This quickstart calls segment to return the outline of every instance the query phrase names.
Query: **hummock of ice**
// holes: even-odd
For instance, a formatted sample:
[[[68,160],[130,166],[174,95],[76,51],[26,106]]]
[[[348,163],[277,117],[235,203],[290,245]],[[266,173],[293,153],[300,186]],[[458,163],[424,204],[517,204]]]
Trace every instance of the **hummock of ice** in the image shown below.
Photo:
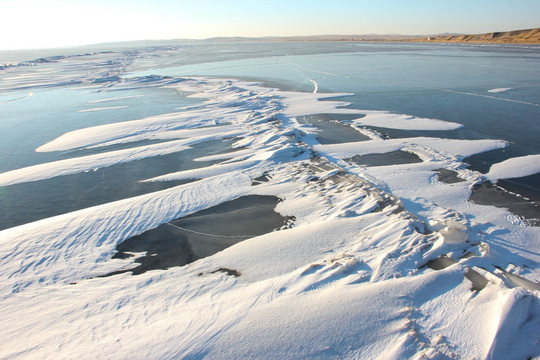
[[[344,94],[297,93],[286,92],[240,81],[198,78],[165,85],[205,99],[204,107],[136,120],[73,131],[43,145],[38,151],[56,151],[101,146],[103,152],[0,174],[2,185],[37,180],[181,150],[198,141],[235,137],[237,151],[213,157],[218,164],[146,180],[193,179],[197,181],[153,193],[89,208],[1,231],[0,244],[2,358],[141,358],[215,359],[408,358],[467,358],[520,359],[539,355],[540,307],[538,292],[511,285],[505,272],[535,282],[539,277],[539,228],[528,227],[505,210],[468,203],[471,187],[483,175],[462,169],[462,157],[506,146],[498,140],[465,141],[436,138],[377,139],[357,143],[318,145],[315,127],[297,123],[295,116],[323,113],[368,114],[354,125],[434,129],[455,129],[459,124],[383,112],[370,112],[348,108],[346,103],[320,99]],[[98,276],[133,266],[131,261],[111,258],[117,243],[179,217],[249,194],[274,195],[284,200],[275,209],[283,215],[296,216],[295,226],[244,241],[219,253],[186,266],[152,271],[134,277],[128,273],[104,278]],[[398,151],[415,152],[423,161],[419,163],[367,168],[347,161],[353,155]],[[509,177],[501,168],[527,166],[527,173],[538,171],[536,158],[514,159],[493,167],[487,177]],[[105,146],[153,138],[169,140],[160,144],[109,152]],[[439,168],[459,170],[467,181],[455,184],[443,184],[434,180]],[[444,255],[452,259],[452,265],[436,272],[425,264]],[[471,269],[488,284],[480,290],[472,290]],[[269,173],[269,181],[252,187],[253,179]],[[240,272],[239,278],[215,270],[225,268]]]

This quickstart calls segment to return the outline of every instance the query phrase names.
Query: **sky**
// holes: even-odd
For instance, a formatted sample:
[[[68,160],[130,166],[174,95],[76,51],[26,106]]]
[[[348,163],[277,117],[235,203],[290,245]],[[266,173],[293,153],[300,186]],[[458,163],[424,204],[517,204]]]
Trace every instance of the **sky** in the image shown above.
[[[429,35],[444,33],[480,33],[540,27],[540,0],[324,0],[226,0],[5,0],[0,0],[0,50],[61,47],[119,41],[186,38],[195,39],[223,36],[244,36],[248,37],[340,34],[347,35],[386,34]]]

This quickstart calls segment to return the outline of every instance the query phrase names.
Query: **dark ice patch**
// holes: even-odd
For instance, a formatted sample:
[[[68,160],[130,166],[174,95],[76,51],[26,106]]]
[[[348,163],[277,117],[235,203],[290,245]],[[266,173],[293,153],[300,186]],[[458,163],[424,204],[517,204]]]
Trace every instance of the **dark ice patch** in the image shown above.
[[[418,163],[422,162],[418,155],[404,151],[398,150],[400,151],[396,151],[385,153],[371,154],[361,155],[357,155],[345,160],[355,163],[359,165],[368,166],[379,166],[394,165],[414,163]]]
[[[110,273],[104,276],[110,276],[131,271],[134,276],[150,270],[161,269],[167,269],[174,266],[182,266],[197,260],[214,254],[226,248],[244,240],[276,230],[289,225],[293,218],[283,216],[274,211],[275,206],[282,200],[273,196],[250,195],[241,197],[172,221],[133,237],[125,240],[117,245],[113,259],[125,259],[133,257],[138,253],[146,253],[133,261],[139,266]]]

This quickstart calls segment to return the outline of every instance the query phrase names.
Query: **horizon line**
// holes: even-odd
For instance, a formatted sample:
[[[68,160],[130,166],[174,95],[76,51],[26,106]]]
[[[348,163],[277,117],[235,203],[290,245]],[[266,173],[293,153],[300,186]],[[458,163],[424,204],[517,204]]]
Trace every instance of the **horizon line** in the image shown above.
[[[435,34],[406,34],[394,33],[382,34],[378,33],[360,34],[330,34],[308,35],[277,35],[255,36],[218,36],[203,38],[153,38],[133,40],[122,40],[70,45],[51,47],[39,47],[0,49],[0,51],[16,51],[49,50],[100,46],[118,44],[127,44],[131,43],[184,41],[191,42],[231,41],[238,40],[250,41],[282,39],[288,41],[299,41],[303,40],[320,41],[398,41],[420,39],[441,36],[476,36],[499,33],[521,32],[535,30],[540,30],[540,26],[535,28],[519,29],[500,31],[496,31],[472,34],[448,32]]]

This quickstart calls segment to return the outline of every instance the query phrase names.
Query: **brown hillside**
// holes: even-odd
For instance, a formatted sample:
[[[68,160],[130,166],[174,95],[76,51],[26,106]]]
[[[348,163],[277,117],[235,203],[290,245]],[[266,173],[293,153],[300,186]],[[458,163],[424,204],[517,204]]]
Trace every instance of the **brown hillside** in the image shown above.
[[[497,32],[473,35],[436,36],[425,38],[418,40],[414,40],[412,41],[439,42],[449,42],[464,43],[468,42],[473,43],[512,43],[533,44],[540,43],[540,28],[535,28],[533,29],[509,31],[505,32]]]

